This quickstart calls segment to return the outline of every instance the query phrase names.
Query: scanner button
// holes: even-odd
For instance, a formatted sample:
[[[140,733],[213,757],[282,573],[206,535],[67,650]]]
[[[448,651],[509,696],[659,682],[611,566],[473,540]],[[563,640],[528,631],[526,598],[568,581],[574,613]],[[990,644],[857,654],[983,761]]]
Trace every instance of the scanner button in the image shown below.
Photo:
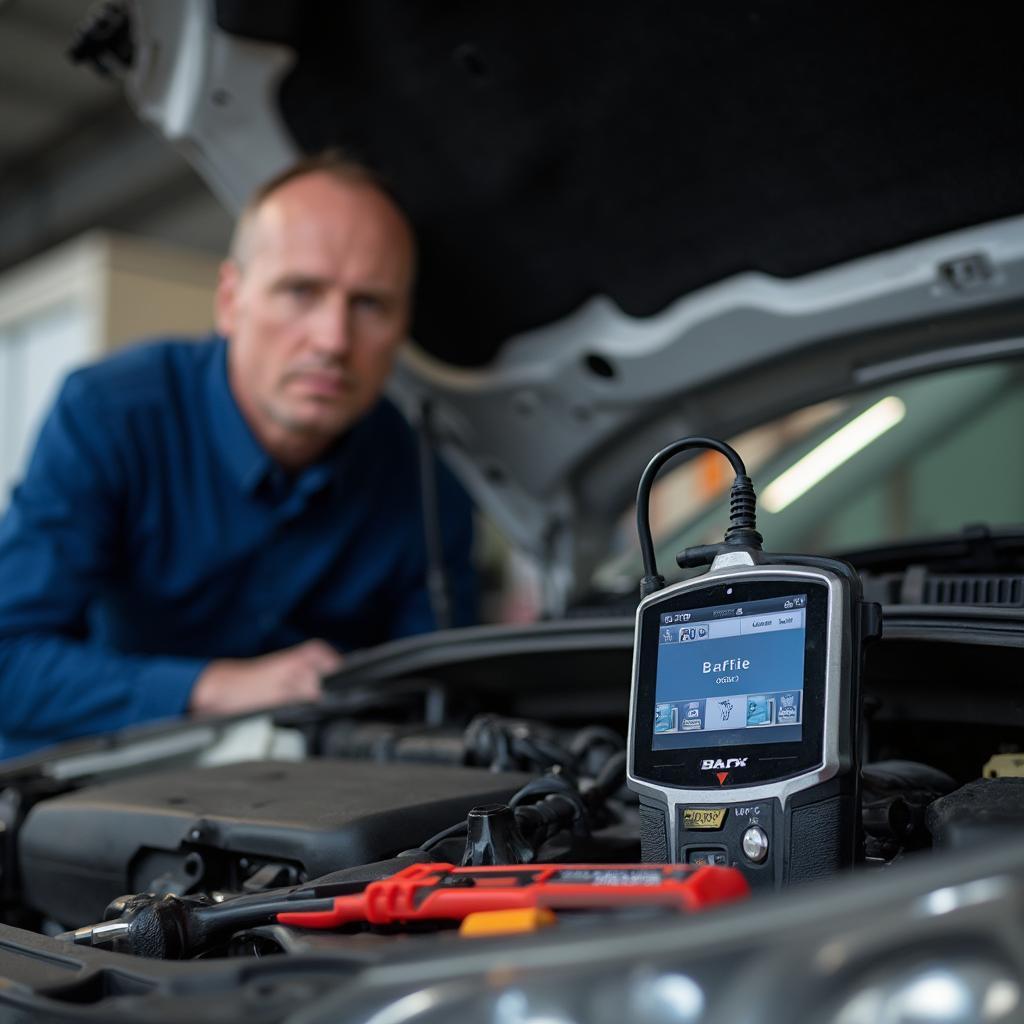
[[[721,849],[692,849],[687,851],[686,860],[688,864],[699,866],[728,866],[728,856],[725,850]]]
[[[756,825],[749,827],[742,835],[742,850],[747,859],[754,863],[762,863],[768,855],[769,838],[763,829]]]

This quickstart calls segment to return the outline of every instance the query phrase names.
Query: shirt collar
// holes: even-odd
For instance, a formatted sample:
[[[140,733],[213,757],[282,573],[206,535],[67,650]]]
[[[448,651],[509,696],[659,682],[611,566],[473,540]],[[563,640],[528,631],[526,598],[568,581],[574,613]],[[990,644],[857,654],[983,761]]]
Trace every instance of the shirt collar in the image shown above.
[[[266,482],[282,472],[273,459],[259,443],[245,419],[230,388],[227,369],[227,342],[218,336],[207,376],[207,394],[213,438],[230,473],[245,493],[253,494]],[[336,442],[322,459],[301,471],[293,481],[293,491],[304,499],[322,490],[340,474],[350,449],[349,438],[362,424],[358,423]]]

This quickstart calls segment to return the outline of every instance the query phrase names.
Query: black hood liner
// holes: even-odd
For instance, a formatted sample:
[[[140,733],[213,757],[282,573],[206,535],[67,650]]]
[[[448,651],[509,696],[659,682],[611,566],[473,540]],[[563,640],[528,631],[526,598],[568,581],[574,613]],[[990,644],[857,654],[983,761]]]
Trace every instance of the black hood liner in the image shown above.
[[[421,2],[414,0],[359,0],[258,5],[242,0],[219,0],[217,22],[229,32],[292,46],[302,55],[280,89],[281,112],[305,152],[339,144],[380,171],[410,213],[420,234],[422,264],[415,337],[426,350],[455,365],[484,365],[510,335],[562,318],[595,293],[609,295],[631,316],[652,315],[688,291],[748,269],[789,277],[969,225],[1024,212],[1024,75],[1018,7],[993,5],[768,3],[719,7],[681,3]]]

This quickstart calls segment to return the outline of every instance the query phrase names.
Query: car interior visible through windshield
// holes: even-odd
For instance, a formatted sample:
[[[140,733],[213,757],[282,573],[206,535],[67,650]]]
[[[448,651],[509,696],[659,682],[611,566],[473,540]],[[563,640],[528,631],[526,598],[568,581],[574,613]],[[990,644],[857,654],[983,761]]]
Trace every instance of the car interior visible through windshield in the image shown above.
[[[943,369],[803,408],[730,439],[733,446],[747,454],[747,468],[760,480],[759,519],[777,550],[849,553],[892,543],[956,533],[971,526],[1024,529],[1024,462],[1018,459],[1002,460],[998,472],[992,471],[996,454],[1024,436],[1024,364],[1016,360]],[[676,553],[691,545],[713,542],[727,507],[727,478],[719,457],[707,452],[664,474],[652,498],[652,519],[660,563],[671,566]],[[615,556],[596,571],[595,588],[607,592],[632,586],[638,565],[632,512],[625,514],[618,543],[631,550]]]

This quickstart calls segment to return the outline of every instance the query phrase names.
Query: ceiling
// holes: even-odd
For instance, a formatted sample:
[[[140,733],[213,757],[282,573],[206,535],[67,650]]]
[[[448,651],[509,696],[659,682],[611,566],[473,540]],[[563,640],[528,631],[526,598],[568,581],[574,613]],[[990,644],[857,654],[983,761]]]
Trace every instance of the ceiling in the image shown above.
[[[0,0],[0,205],[0,271],[90,228],[103,227],[213,251],[223,251],[230,233],[230,218],[186,162],[134,116],[118,83],[87,67],[74,65],[66,54],[79,26],[95,5],[89,0]]]

